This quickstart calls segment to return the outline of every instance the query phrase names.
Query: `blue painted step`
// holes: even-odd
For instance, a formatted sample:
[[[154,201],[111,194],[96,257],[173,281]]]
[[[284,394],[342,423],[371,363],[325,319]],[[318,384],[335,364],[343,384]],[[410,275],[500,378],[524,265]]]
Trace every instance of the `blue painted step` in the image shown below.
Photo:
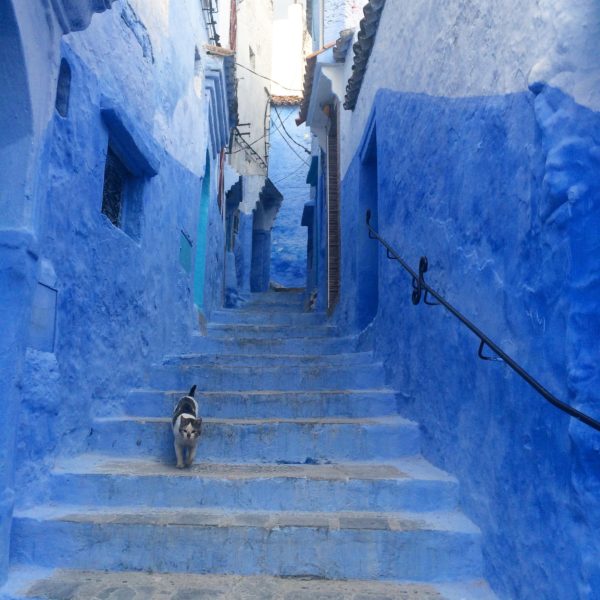
[[[231,390],[296,390],[355,389],[371,389],[379,386],[383,380],[384,372],[380,362],[361,365],[310,364],[258,367],[252,366],[220,365],[162,365],[152,369],[146,378],[146,384],[150,387],[166,389],[185,389],[196,383],[198,391],[208,391],[224,389]]]
[[[243,308],[244,309],[254,306],[261,308],[279,306],[284,307],[289,310],[297,309],[302,310],[305,302],[306,296],[305,292],[265,292],[261,293],[252,293]]]
[[[190,339],[188,353],[216,353],[251,354],[264,353],[271,354],[275,353],[288,354],[315,354],[328,355],[351,352],[357,349],[357,339],[353,337],[320,337],[306,338],[302,336],[286,336],[258,338],[254,337],[245,337],[241,335],[236,336],[233,331],[222,332],[211,332],[209,336],[195,335]]]
[[[320,314],[303,313],[304,293],[270,293],[254,295],[241,310],[216,310],[204,336],[194,336],[183,355],[167,357],[161,365],[150,367],[142,388],[102,404],[88,439],[90,453],[60,462],[51,474],[49,488],[51,505],[16,512],[13,530],[12,564],[114,571],[146,571],[248,575],[262,574],[288,577],[384,579],[447,582],[448,600],[480,598],[464,594],[464,582],[481,576],[480,531],[457,510],[458,482],[421,458],[418,425],[396,416],[403,397],[383,387],[385,373],[370,352],[357,352],[357,337],[345,337]],[[195,466],[183,471],[174,468],[174,450],[169,418],[174,402],[195,382],[205,423]]]
[[[216,311],[211,314],[211,323],[232,324],[253,324],[276,325],[307,326],[322,325],[326,324],[326,316],[321,313],[314,313],[286,311],[264,310],[225,309]]]
[[[344,418],[227,420],[205,419],[196,460],[204,462],[281,462],[304,463],[308,461],[328,462],[390,460],[399,456],[418,454],[420,450],[420,439],[417,424],[398,417],[378,417],[380,418],[348,419]],[[88,439],[90,451],[138,458],[151,457],[172,462],[173,452],[173,438],[169,418],[110,417],[95,420]]]
[[[417,512],[455,509],[457,502],[457,481],[417,456],[400,459],[391,464],[353,463],[314,465],[284,465],[280,464],[248,465],[202,463],[185,470],[176,469],[173,464],[98,455],[85,455],[61,463],[54,469],[50,482],[50,502],[74,505],[137,506],[196,508],[207,506],[218,506],[222,508],[273,511],[341,511],[346,510],[389,511],[408,510]]]
[[[257,324],[239,324],[210,322],[207,326],[208,335],[213,336],[234,336],[248,338],[275,338],[279,337],[288,338],[317,338],[337,336],[340,333],[337,327],[330,325],[305,325]]]
[[[171,572],[263,574],[333,578],[388,579],[450,581],[470,579],[481,573],[480,534],[477,528],[460,513],[442,511],[433,513],[297,512],[224,511],[219,509],[155,509],[136,507],[129,509],[92,509],[41,506],[14,514],[12,562],[50,567]]]
[[[196,397],[200,404],[201,414],[206,417],[221,418],[288,418],[351,417],[391,416],[397,414],[397,401],[395,393],[388,389],[367,389],[363,390],[272,391],[257,390],[235,391],[220,390],[197,392]],[[127,398],[117,404],[123,413],[133,416],[164,417],[170,415],[181,396],[188,392],[188,388],[182,388],[177,391],[165,391],[153,389],[132,390]]]
[[[479,580],[447,583],[424,583],[357,580],[327,580],[320,578],[285,578],[262,575],[250,576],[178,573],[163,573],[159,575],[144,572],[63,570],[55,571],[29,567],[18,567],[11,570],[9,586],[0,592],[0,600],[57,600],[100,600],[134,599],[141,600],[212,600],[216,598],[223,600],[266,600],[264,598],[294,600],[399,600],[497,600],[485,583]]]
[[[237,354],[207,353],[193,353],[168,356],[163,360],[163,365],[188,366],[250,366],[255,368],[272,367],[285,367],[289,366],[296,367],[308,366],[319,367],[334,367],[356,365],[365,367],[377,362],[374,357],[372,352],[359,352],[341,353],[329,355],[315,354],[269,354],[263,353],[251,354],[245,353]]]

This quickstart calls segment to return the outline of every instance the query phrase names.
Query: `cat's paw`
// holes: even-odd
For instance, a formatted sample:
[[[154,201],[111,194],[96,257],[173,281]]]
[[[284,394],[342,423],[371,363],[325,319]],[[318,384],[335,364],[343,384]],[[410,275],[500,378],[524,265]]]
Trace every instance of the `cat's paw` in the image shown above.
[[[182,463],[177,463],[176,467],[179,469],[182,469],[186,466]]]

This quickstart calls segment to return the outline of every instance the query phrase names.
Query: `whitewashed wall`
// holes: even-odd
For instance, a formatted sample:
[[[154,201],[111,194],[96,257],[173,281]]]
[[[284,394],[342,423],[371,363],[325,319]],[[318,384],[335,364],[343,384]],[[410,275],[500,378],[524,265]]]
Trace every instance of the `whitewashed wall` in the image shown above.
[[[346,170],[360,140],[376,91],[380,88],[448,97],[497,95],[523,91],[536,82],[542,81],[561,89],[583,105],[596,110],[600,108],[600,12],[597,0],[446,0],[387,0],[366,74],[355,110],[343,112],[342,173]],[[345,80],[351,76],[352,54],[350,49],[345,67]]]

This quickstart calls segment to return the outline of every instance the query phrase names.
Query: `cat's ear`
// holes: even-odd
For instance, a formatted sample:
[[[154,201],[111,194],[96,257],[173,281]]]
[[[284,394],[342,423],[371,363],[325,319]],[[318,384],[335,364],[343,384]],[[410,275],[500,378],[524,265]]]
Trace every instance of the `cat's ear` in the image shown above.
[[[202,418],[196,418],[198,419],[194,419],[194,425],[199,431],[201,428],[202,422]]]
[[[188,394],[188,396],[193,398],[195,394],[196,388],[198,386],[194,385],[193,385],[190,390]]]
[[[181,428],[183,428],[187,426],[188,424],[193,422],[193,420],[183,416],[181,416],[180,425]]]

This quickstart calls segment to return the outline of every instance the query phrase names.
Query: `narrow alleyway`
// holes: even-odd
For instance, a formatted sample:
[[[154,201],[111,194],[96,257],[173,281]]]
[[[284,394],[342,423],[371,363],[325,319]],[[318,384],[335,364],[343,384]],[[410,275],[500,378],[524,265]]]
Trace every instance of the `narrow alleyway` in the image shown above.
[[[242,310],[219,310],[208,327],[208,336],[193,339],[189,354],[170,357],[148,372],[145,388],[133,390],[106,407],[106,414],[93,422],[87,454],[63,460],[53,471],[48,504],[17,512],[13,527],[13,562],[20,576],[12,578],[14,598],[87,599],[307,598],[341,598],[481,599],[493,597],[481,581],[480,532],[457,508],[457,481],[421,458],[418,425],[397,416],[395,393],[383,386],[384,372],[369,351],[357,351],[355,338],[343,337],[318,314],[303,312],[303,296],[298,292],[260,293]],[[197,384],[204,425],[196,463],[190,470],[176,470],[168,415],[177,399],[192,384]],[[40,578],[40,569],[65,569]]]

